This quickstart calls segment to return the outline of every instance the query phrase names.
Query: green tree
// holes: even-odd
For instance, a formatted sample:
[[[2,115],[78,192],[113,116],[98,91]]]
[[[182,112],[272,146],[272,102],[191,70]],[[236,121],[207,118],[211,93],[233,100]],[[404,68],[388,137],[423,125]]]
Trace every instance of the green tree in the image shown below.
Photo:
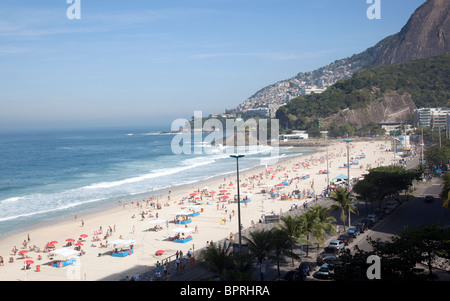
[[[340,187],[331,193],[330,197],[334,202],[333,207],[336,208],[340,209],[341,211],[340,217],[344,224],[344,229],[345,231],[347,212],[348,214],[348,218],[349,228],[351,225],[350,217],[351,213],[358,214],[358,210],[356,206],[352,204],[354,200],[347,188]]]
[[[444,177],[442,185],[443,185],[443,188],[440,194],[440,197],[443,203],[443,207],[446,208],[450,209],[449,205],[450,201],[450,173],[446,173]]]
[[[280,219],[282,223],[277,223],[280,229],[286,233],[290,239],[297,243],[303,244],[307,244],[311,245],[313,243],[306,239],[306,238],[303,232],[302,225],[300,219],[296,216],[288,215],[286,216],[282,216]],[[294,259],[292,256],[292,265],[294,265]],[[293,250],[294,246],[293,244],[291,251],[293,254]]]
[[[280,277],[280,263],[285,263],[286,261],[285,257],[295,259],[299,259],[299,256],[293,252],[293,247],[295,244],[295,240],[291,237],[284,231],[277,228],[271,229],[271,242],[274,255],[271,257],[276,260],[277,264],[277,269],[278,277]]]
[[[263,229],[262,230],[258,230],[250,232],[248,237],[246,236],[242,236],[247,243],[249,250],[250,254],[256,258],[260,268],[261,280],[263,276],[262,269],[262,264],[265,259],[269,260],[273,259],[272,253],[273,249],[272,239],[273,235],[270,231]]]
[[[211,246],[205,250],[201,254],[201,260],[202,264],[206,266],[210,270],[216,274],[222,279],[227,279],[228,270],[232,268],[232,257],[230,253],[231,243],[226,248],[219,245],[217,249],[216,246]]]
[[[384,166],[370,169],[368,174],[365,175],[364,179],[357,184],[354,188],[357,193],[371,199],[377,200],[381,203],[386,196],[398,194],[400,191],[408,189],[412,184],[414,179],[417,179],[419,175],[414,171],[405,170],[402,166],[395,166],[391,165],[389,166]],[[370,192],[366,191],[370,188]]]

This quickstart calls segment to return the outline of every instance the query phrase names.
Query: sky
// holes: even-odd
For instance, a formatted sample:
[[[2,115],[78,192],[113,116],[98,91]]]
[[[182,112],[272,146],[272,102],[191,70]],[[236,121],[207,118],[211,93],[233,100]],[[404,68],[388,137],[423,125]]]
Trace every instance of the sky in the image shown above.
[[[362,52],[386,37],[400,31],[412,14],[426,0],[128,0],[0,0],[0,130],[79,128],[98,127],[169,126],[177,118],[191,119],[195,111],[201,111],[203,116],[233,108],[262,88],[302,72],[312,71],[334,61]],[[368,19],[367,12],[374,1],[379,1],[380,19]]]

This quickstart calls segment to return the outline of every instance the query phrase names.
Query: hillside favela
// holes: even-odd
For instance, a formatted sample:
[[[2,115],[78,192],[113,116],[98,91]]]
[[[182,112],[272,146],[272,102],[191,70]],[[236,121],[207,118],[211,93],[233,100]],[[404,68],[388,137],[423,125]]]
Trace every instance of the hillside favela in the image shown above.
[[[297,282],[322,285],[352,281],[359,283],[430,283],[450,281],[450,0],[362,1],[357,4],[338,4],[334,1],[226,1],[112,1],[106,6],[82,0],[54,4],[7,1],[0,3],[0,74],[2,83],[0,125],[0,280],[36,282],[136,281],[148,283],[150,290],[162,289],[166,297],[280,296],[286,292],[298,292]]]

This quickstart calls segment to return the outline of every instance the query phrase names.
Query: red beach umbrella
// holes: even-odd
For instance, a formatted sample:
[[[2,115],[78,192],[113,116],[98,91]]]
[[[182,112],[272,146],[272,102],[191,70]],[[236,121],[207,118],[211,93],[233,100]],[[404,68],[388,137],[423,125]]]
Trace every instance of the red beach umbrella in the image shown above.
[[[66,240],[66,241],[71,242],[75,241],[73,240],[75,239],[69,238],[67,239]]]
[[[56,241],[51,241],[50,244],[55,244],[59,242]]]
[[[87,234],[81,234],[80,237],[85,238],[89,237],[88,236]]]
[[[54,244],[50,243],[48,243],[48,245],[47,243],[45,247],[48,248],[54,248],[55,247]]]
[[[28,252],[27,250],[22,250],[18,252],[18,254],[22,255]]]
[[[163,250],[159,250],[155,252],[155,255],[161,255],[166,251]]]
[[[74,245],[76,246],[83,246],[83,243],[79,242]]]
[[[32,264],[35,262],[32,260],[27,260],[23,263],[26,264]]]

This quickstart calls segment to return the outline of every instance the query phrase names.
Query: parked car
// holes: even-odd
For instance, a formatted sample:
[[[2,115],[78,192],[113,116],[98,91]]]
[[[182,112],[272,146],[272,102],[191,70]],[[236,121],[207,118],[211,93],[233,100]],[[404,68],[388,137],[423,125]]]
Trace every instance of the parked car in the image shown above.
[[[371,228],[375,223],[374,224],[373,220],[366,218],[364,218],[361,222],[367,226],[367,228]]]
[[[303,261],[305,262],[301,262],[298,269],[300,271],[302,271],[305,276],[310,276],[312,270],[313,272],[317,266],[317,264],[313,262],[307,261]]]
[[[338,238],[338,240],[343,241],[345,245],[349,245],[352,241],[353,240],[353,236],[348,234],[341,234]]]
[[[361,222],[359,224],[358,222],[355,226],[355,228],[359,230],[361,232],[359,233],[363,233],[368,229],[367,225]]]
[[[336,256],[332,255],[326,255],[322,260],[322,264],[335,265],[339,265],[341,264],[341,260]]]
[[[314,276],[315,278],[324,279],[329,279],[333,277],[334,276],[334,272],[332,268],[327,264],[323,264],[315,274],[314,272]]]
[[[306,276],[303,272],[298,269],[287,271],[282,280],[287,281],[304,281],[306,277]]]
[[[339,240],[331,240],[328,246],[328,247],[332,247],[337,249],[340,250],[344,249],[345,245],[345,243]]]
[[[378,222],[379,218],[377,214],[368,214],[366,218],[373,221],[373,223],[374,223]]]
[[[355,239],[359,234],[360,236],[360,230],[355,228],[356,227],[352,227],[347,230],[347,234],[354,237]]]
[[[425,200],[424,198],[425,202],[429,203],[432,202],[433,202],[434,198],[432,195],[429,195],[425,196]]]
[[[324,262],[324,258],[328,256],[333,256],[337,258],[337,256],[339,252],[339,250],[335,248],[331,247],[326,247],[323,252],[318,255],[317,254],[317,259],[316,261],[317,265],[322,265]]]

